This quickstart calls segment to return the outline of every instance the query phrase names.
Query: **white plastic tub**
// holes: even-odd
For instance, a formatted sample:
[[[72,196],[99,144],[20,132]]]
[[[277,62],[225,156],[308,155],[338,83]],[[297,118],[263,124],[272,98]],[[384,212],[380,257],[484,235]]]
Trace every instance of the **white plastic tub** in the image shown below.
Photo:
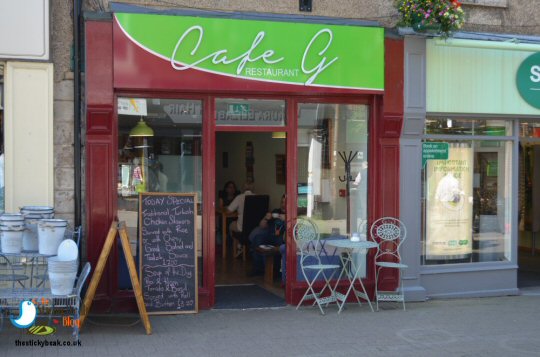
[[[72,293],[76,277],[76,272],[64,272],[58,273],[49,271],[48,273],[51,290],[52,295],[68,295]]]
[[[48,258],[48,272],[52,294],[57,295],[67,295],[72,293],[73,287],[75,282],[78,264],[78,260],[62,261],[56,256]]]

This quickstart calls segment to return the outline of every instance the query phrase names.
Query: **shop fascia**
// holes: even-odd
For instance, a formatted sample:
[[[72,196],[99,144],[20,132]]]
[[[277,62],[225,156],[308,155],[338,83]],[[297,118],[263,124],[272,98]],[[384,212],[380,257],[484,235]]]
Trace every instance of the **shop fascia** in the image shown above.
[[[169,62],[171,67],[177,71],[197,70],[225,76],[244,79],[296,85],[330,87],[382,91],[384,87],[384,29],[379,27],[350,26],[229,19],[122,13],[115,13],[115,19],[122,32],[134,43],[146,51]]]

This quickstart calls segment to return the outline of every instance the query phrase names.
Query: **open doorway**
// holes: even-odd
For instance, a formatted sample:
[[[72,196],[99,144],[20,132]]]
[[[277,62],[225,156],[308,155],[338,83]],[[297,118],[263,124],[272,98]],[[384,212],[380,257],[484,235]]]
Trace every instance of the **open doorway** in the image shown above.
[[[534,288],[540,288],[540,252],[538,248],[540,236],[540,123],[522,123],[520,128],[519,169],[519,239],[518,263],[519,265],[518,282],[519,289]]]
[[[218,132],[216,136],[216,256],[215,270],[216,300],[215,308],[275,307],[285,305],[284,275],[282,267],[286,229],[286,132]]]

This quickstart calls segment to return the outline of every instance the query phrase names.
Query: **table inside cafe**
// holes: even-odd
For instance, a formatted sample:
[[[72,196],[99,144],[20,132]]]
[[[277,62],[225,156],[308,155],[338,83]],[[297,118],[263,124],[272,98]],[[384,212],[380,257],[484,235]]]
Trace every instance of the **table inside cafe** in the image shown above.
[[[365,236],[363,236],[360,241],[352,241],[349,239],[329,239],[325,240],[325,246],[332,247],[342,252],[339,256],[342,267],[333,290],[334,296],[339,309],[338,314],[342,311],[349,295],[353,293],[357,302],[361,305],[361,298],[366,300],[372,311],[374,311],[368,295],[362,282],[361,273],[363,266],[355,258],[356,253],[365,253],[370,249],[377,248],[377,243],[365,240]],[[342,278],[347,281],[345,294],[338,292],[337,288]],[[362,290],[355,289],[354,285],[357,282]]]

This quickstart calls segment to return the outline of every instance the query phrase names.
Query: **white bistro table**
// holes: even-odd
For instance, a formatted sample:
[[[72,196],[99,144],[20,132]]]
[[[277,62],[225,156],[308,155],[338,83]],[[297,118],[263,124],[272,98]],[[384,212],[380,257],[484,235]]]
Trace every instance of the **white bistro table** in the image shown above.
[[[376,248],[377,246],[376,242],[366,241],[360,241],[354,242],[347,239],[341,239],[337,240],[327,240],[325,244],[342,250],[343,254],[339,254],[342,265],[342,270],[338,278],[333,292],[336,299],[336,302],[339,308],[338,313],[341,312],[345,304],[350,293],[353,291],[357,301],[361,306],[360,298],[365,299],[369,305],[372,311],[374,311],[360,276],[359,275],[362,267],[354,258],[353,254],[365,252],[368,249]],[[349,283],[346,293],[344,294],[337,292],[337,288],[341,279],[345,275]],[[357,290],[354,286],[356,281],[358,282],[362,290],[362,291]]]

